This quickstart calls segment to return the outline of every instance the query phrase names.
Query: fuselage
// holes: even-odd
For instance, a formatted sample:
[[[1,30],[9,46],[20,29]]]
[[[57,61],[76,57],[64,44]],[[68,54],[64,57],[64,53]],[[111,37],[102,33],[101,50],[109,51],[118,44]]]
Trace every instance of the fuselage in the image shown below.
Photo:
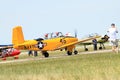
[[[63,45],[78,41],[78,39],[74,37],[66,36],[64,37],[59,37],[48,39],[43,40],[39,41],[35,40],[31,40],[25,41],[25,42],[21,44],[15,45],[14,46],[15,49],[24,50],[35,50],[46,51],[50,51],[55,49]]]

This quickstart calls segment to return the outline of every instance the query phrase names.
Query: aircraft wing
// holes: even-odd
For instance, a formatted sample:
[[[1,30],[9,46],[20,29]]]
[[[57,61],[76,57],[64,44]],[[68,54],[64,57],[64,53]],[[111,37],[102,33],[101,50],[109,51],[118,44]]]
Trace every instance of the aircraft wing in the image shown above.
[[[108,41],[109,40],[102,37],[98,37],[100,38],[97,38],[97,43],[104,43]],[[88,41],[86,41],[79,44],[81,45],[90,45],[94,43],[90,40]]]
[[[0,50],[9,49],[9,48],[13,48],[13,45],[0,45]]]
[[[11,44],[7,45],[0,45],[0,47],[3,47],[12,46],[14,45]]]
[[[61,46],[55,49],[56,50],[62,49],[72,45],[74,45],[88,41],[93,39],[101,37],[102,36],[95,36],[97,37],[93,37],[84,39],[74,42],[67,44]]]

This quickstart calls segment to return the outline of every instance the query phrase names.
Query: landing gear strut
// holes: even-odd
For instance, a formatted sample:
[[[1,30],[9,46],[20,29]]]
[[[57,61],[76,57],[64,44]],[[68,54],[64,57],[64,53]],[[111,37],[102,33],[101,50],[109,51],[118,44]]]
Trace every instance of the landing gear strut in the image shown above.
[[[46,52],[42,52],[42,54],[45,56],[43,57],[47,57],[45,58],[49,57],[49,53],[45,51]]]
[[[88,51],[88,48],[85,48],[85,51]]]
[[[85,44],[84,47],[85,51],[88,51],[88,47],[87,49]]]
[[[99,51],[100,50],[105,49],[104,43],[100,43]],[[102,48],[102,46],[103,46],[103,47]]]

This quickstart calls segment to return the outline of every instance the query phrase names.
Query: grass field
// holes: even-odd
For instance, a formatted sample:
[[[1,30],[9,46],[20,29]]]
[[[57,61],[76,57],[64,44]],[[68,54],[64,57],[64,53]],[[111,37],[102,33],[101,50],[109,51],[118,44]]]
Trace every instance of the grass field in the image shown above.
[[[120,58],[120,54],[108,53],[103,54],[97,53],[99,54],[88,54],[84,55],[68,56],[61,58],[52,59],[52,58],[35,61],[31,61],[16,63],[0,64],[0,80],[119,80],[120,78]]]

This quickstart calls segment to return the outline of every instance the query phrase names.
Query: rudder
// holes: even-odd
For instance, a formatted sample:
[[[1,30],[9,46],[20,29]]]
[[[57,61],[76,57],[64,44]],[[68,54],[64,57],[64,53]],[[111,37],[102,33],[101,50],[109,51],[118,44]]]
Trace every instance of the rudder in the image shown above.
[[[12,41],[13,45],[20,44],[24,42],[24,38],[22,30],[22,27],[21,26],[17,26],[13,28],[12,37]]]

